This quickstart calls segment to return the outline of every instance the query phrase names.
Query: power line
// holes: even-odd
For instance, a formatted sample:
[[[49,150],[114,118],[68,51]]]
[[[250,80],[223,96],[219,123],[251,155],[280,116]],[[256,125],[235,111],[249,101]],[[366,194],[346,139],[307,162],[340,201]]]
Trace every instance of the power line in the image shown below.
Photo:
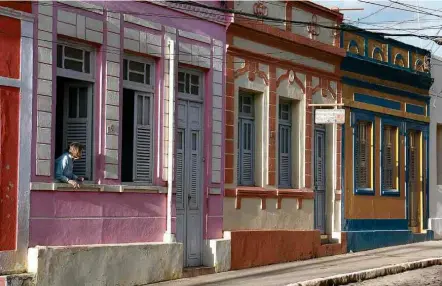
[[[358,22],[360,22],[360,21],[368,18],[379,13],[380,12],[392,6],[394,4],[390,4],[389,7],[382,7],[379,9],[370,14],[369,15],[359,19],[358,17]]]

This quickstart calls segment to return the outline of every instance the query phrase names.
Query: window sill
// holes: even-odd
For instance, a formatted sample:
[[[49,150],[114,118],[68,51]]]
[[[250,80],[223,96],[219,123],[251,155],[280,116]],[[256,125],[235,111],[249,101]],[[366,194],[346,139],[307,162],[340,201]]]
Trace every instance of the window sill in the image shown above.
[[[35,182],[30,184],[30,189],[33,191],[58,191],[91,192],[129,192],[154,193],[167,193],[167,188],[158,186],[147,186],[139,184],[131,184],[111,185],[97,184],[90,182],[84,182],[79,189],[74,189],[69,184],[56,182],[52,183],[45,183]]]
[[[388,189],[386,190],[382,190],[381,193],[382,196],[399,197],[400,196],[400,192],[396,189]]]
[[[355,189],[355,192],[353,192],[357,195],[363,195],[374,196],[375,194],[374,190],[372,189],[365,188],[363,189]]]
[[[264,210],[266,209],[266,199],[277,199],[277,204],[276,208],[281,210],[281,202],[283,198],[293,198],[297,200],[297,209],[302,209],[302,201],[305,199],[314,199],[314,192],[310,189],[267,189],[260,187],[246,187],[242,186],[235,189],[225,189],[225,197],[230,197],[235,198],[235,209],[241,209],[241,198],[257,198],[261,199],[261,209]]]

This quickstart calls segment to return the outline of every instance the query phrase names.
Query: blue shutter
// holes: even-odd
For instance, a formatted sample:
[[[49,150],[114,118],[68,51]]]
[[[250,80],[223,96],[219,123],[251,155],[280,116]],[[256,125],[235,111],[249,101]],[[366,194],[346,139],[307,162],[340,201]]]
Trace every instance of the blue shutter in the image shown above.
[[[240,144],[241,142],[240,151],[240,179],[241,177],[240,185],[254,185],[254,125],[254,121],[250,119],[241,119],[241,130],[240,137],[241,135]]]
[[[291,155],[291,103],[279,103],[279,127],[278,131],[279,135],[278,137],[279,143],[278,154],[278,176],[279,180],[278,184],[280,187],[291,188],[291,162],[292,164]]]

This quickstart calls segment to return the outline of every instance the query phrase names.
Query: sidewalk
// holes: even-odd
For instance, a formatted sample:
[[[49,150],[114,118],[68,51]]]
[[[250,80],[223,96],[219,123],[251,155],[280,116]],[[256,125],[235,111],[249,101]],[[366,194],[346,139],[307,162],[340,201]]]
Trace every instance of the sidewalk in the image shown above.
[[[317,279],[362,271],[362,274],[374,275],[382,273],[387,273],[392,274],[398,271],[404,271],[442,263],[442,241],[425,242],[385,248],[362,252],[340,255],[308,260],[247,269],[178,280],[152,284],[160,286],[173,285],[185,286],[190,285],[221,285],[262,286],[295,285],[300,282],[310,281],[298,285],[333,285],[331,284],[323,284]],[[404,264],[399,267],[390,267],[399,264]],[[345,278],[351,275],[344,275]]]

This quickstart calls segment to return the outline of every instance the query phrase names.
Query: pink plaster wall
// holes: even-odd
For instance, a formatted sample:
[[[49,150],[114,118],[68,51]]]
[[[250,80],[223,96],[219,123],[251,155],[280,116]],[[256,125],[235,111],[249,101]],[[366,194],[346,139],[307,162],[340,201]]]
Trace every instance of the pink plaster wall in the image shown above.
[[[148,242],[157,242],[162,241],[166,223],[166,196],[162,194],[118,193],[75,192],[31,191],[30,227],[30,246],[41,245],[70,245],[93,244]]]

